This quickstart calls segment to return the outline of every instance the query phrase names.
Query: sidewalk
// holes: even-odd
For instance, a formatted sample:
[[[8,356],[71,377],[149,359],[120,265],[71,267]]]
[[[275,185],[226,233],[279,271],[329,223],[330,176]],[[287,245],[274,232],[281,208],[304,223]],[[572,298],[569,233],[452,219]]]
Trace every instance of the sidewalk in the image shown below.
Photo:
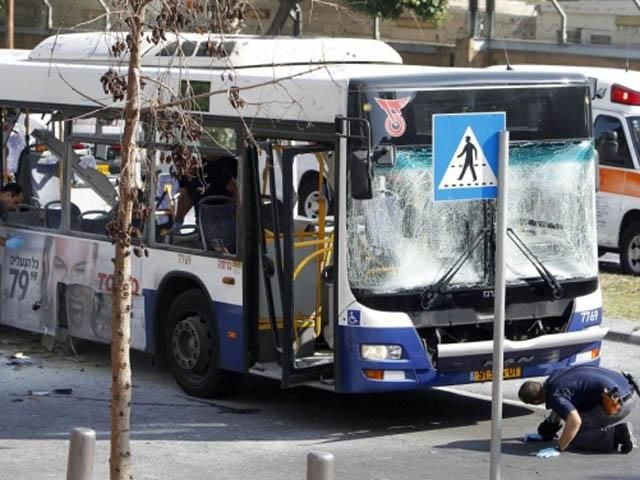
[[[614,341],[622,342],[640,345],[640,322],[626,320],[606,319],[603,320],[603,326],[608,327],[610,329],[606,336],[606,339]]]

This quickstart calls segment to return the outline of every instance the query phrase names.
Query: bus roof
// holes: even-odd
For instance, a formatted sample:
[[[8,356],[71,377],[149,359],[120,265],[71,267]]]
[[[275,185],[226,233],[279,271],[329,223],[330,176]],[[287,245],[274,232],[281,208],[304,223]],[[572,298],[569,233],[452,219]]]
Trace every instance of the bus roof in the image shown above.
[[[359,63],[375,63],[402,64],[402,58],[396,51],[384,42],[370,39],[358,39],[318,38],[264,37],[241,35],[210,35],[191,33],[186,33],[179,36],[170,33],[156,45],[144,42],[146,46],[142,54],[142,66],[152,66],[169,65],[178,62],[184,67],[195,68],[242,68],[260,66],[308,64]],[[96,32],[68,34],[50,37],[44,40],[31,51],[28,58],[34,61],[74,62],[87,63],[107,63],[113,61],[112,46],[117,41],[122,41],[127,34],[120,32]],[[182,49],[181,59],[177,60],[175,53]]]
[[[293,121],[308,124],[314,121],[332,125],[336,116],[347,114],[347,96],[350,88],[364,84],[375,90],[423,87],[428,84],[433,87],[490,88],[494,85],[513,85],[519,83],[562,83],[584,81],[584,77],[576,74],[569,76],[545,72],[540,73],[492,72],[485,69],[460,69],[403,65],[396,61],[400,56],[384,43],[367,40],[343,39],[294,39],[242,37],[224,37],[237,42],[231,51],[240,51],[246,46],[246,52],[237,54],[241,68],[236,69],[227,58],[225,69],[197,67],[186,69],[182,61],[174,57],[155,55],[170,44],[149,49],[144,54],[148,60],[143,67],[143,75],[149,79],[142,91],[143,107],[157,102],[158,84],[164,85],[174,92],[184,91],[183,82],[188,79],[196,92],[210,92],[211,96],[202,98],[201,110],[223,117],[240,117]],[[32,51],[0,51],[0,77],[15,79],[5,84],[0,92],[0,103],[9,106],[29,106],[34,110],[89,111],[93,109],[122,108],[122,102],[115,102],[103,90],[101,78],[110,67],[124,76],[127,62],[116,62],[96,46],[99,38],[106,49],[108,37],[101,33],[63,35],[45,40]],[[237,111],[229,100],[230,93],[236,88],[244,106]],[[95,48],[82,49],[78,42],[82,38],[93,39]],[[180,41],[202,41],[203,36],[185,35]],[[154,63],[160,57],[175,62],[171,65]],[[206,56],[205,61],[223,61]],[[266,58],[271,58],[269,65],[262,65]],[[294,62],[274,64],[275,60]],[[260,45],[270,47],[260,51]]]

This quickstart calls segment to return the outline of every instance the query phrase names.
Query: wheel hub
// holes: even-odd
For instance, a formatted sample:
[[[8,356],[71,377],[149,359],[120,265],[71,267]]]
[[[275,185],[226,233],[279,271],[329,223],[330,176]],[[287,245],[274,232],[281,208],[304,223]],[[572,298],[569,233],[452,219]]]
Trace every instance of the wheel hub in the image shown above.
[[[198,317],[187,317],[176,324],[173,331],[172,340],[172,347],[173,355],[178,365],[185,370],[193,370],[201,357],[201,333],[198,327]]]
[[[630,240],[628,248],[628,256],[630,267],[636,272],[640,273],[640,235],[636,235]]]
[[[305,215],[309,218],[317,218],[319,215],[320,206],[319,205],[320,199],[320,195],[317,191],[309,194],[306,198],[304,203],[304,207]]]

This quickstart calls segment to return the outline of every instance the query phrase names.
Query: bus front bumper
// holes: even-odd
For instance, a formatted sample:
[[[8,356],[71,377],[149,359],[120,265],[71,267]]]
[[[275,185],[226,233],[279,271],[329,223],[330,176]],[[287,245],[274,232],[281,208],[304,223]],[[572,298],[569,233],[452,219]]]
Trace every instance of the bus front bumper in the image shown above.
[[[338,361],[340,370],[336,384],[337,390],[346,393],[404,390],[436,386],[463,384],[490,380],[488,375],[492,368],[493,341],[471,342],[439,345],[434,359],[428,355],[414,329],[410,328],[385,329],[353,328],[346,327],[344,331],[349,340],[342,345],[340,355],[344,361]],[[583,330],[564,333],[544,335],[533,339],[518,341],[504,340],[504,365],[507,378],[521,378],[547,375],[557,369],[580,362],[589,363],[598,363],[601,343],[609,328],[596,325]],[[387,344],[391,338],[403,348],[404,354],[402,360],[388,361],[374,361],[363,359],[359,351],[359,344]]]

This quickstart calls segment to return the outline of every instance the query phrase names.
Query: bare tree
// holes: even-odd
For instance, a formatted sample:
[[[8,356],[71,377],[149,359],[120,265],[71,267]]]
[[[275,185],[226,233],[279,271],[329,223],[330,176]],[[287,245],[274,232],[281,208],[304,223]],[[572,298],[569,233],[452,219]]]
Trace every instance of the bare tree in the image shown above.
[[[125,21],[129,29],[126,41],[129,54],[124,113],[124,127],[121,171],[119,179],[119,201],[115,223],[110,226],[115,245],[114,287],[113,292],[111,363],[112,367],[110,480],[121,480],[133,478],[130,442],[131,373],[130,358],[131,330],[130,326],[132,281],[131,272],[132,214],[136,196],[134,185],[134,160],[137,148],[135,133],[140,120],[141,46],[143,40],[145,20],[145,9],[150,0],[128,0],[124,2],[115,2],[121,8],[126,8]],[[116,99],[122,98],[123,83],[113,80],[104,84]],[[114,51],[122,50],[123,45],[114,46]]]
[[[244,16],[244,0],[163,0],[160,4],[157,14],[149,23],[145,17],[146,9],[153,0],[111,0],[115,10],[119,11],[126,28],[126,37],[115,42],[111,49],[114,57],[128,56],[126,75],[121,75],[117,69],[111,69],[102,76],[104,91],[112,95],[114,101],[124,101],[124,128],[122,144],[121,172],[119,178],[119,201],[115,220],[109,226],[110,234],[115,245],[111,356],[112,366],[111,435],[110,480],[127,480],[133,478],[130,442],[130,419],[132,392],[130,357],[131,333],[130,327],[132,296],[131,253],[139,255],[145,249],[136,244],[142,236],[132,222],[138,196],[135,183],[134,170],[136,158],[140,154],[136,136],[140,124],[141,108],[141,86],[144,81],[141,69],[141,56],[143,41],[157,44],[164,40],[169,32],[177,34],[184,29],[203,31],[226,32],[236,30]],[[184,102],[177,100],[174,92],[170,107],[156,104],[152,112],[156,114],[162,132],[167,138],[179,131],[194,141],[201,132],[199,123],[187,113]],[[178,171],[185,169],[184,162],[191,158],[180,138],[173,138],[176,142],[173,160]],[[181,128],[175,129],[175,122],[181,122]],[[150,28],[150,33],[146,35],[145,28]],[[215,55],[216,49],[212,48],[211,54]]]

